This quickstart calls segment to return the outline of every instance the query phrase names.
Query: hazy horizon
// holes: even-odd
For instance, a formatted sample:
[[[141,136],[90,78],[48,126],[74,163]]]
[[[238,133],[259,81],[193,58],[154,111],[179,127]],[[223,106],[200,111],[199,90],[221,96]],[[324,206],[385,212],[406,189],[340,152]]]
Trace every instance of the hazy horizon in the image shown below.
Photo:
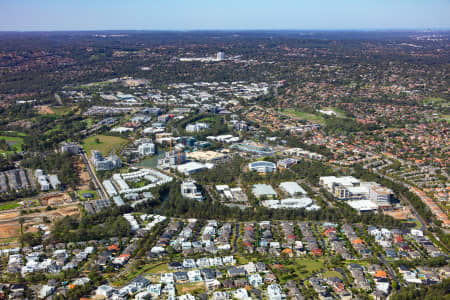
[[[280,2],[264,0],[257,1],[253,0],[241,1],[232,0],[224,1],[193,0],[153,1],[136,0],[124,1],[117,0],[71,1],[45,0],[40,1],[26,0],[4,1],[0,2],[0,31],[117,31],[138,30],[153,31],[206,31],[285,30],[349,31],[400,30],[446,30],[450,28],[450,0],[399,0],[395,1],[385,0],[372,1],[366,0],[319,0],[315,1],[287,0]]]

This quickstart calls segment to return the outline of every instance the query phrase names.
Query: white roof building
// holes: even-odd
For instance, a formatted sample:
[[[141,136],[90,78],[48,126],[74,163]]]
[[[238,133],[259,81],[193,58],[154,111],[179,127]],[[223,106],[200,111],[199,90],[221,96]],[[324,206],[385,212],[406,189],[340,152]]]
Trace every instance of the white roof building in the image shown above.
[[[61,184],[61,182],[59,180],[57,175],[49,175],[48,178],[49,182],[53,189],[59,189]]]
[[[352,201],[348,201],[347,204],[351,206],[351,207],[359,212],[367,212],[374,211],[378,209],[378,207],[375,203],[370,200],[356,200]]]
[[[263,201],[263,205],[266,207],[274,209],[278,209],[287,208],[295,209],[304,208],[308,207],[313,204],[313,200],[311,198],[307,197],[303,197],[301,198],[289,198],[281,200],[269,200]]]
[[[114,290],[111,286],[107,285],[102,285],[98,287],[96,291],[96,295],[107,297],[110,297],[112,294]]]
[[[116,188],[114,186],[111,181],[112,180],[105,180],[104,182],[103,180],[103,185],[106,190],[106,191],[110,197],[116,196],[117,194]]]
[[[53,286],[43,285],[39,292],[39,297],[41,298],[45,298],[51,295],[57,289]]]
[[[332,190],[333,184],[339,184],[345,187],[353,187],[359,185],[360,181],[357,179],[351,176],[344,176],[340,177],[330,176],[323,176],[325,177],[320,177],[320,181],[321,185],[325,186],[328,190]]]
[[[203,200],[203,196],[201,192],[197,186],[195,181],[186,181],[181,184],[181,193],[183,197],[194,200],[201,201]]]
[[[207,163],[203,164],[198,162],[187,162],[189,163],[182,164],[177,166],[177,170],[181,173],[188,175],[195,173],[201,170],[208,169],[212,169],[214,166],[215,165],[211,163]]]
[[[155,144],[153,143],[143,143],[138,146],[137,150],[140,156],[144,156],[151,155],[155,154]]]
[[[109,131],[114,132],[120,133],[131,132],[135,130],[133,128],[125,127],[117,127],[112,129]]]
[[[268,300],[281,300],[285,297],[284,296],[282,293],[281,287],[277,284],[272,284],[267,287]]]
[[[263,197],[273,197],[277,196],[277,194],[273,188],[272,187],[272,186],[265,184],[255,184],[254,186],[253,184],[252,193],[258,198],[265,196]]]
[[[281,189],[292,196],[306,195],[307,193],[298,183],[294,182],[283,182],[279,185],[280,189]]]
[[[248,295],[248,293],[246,289],[244,288],[240,288],[236,290],[235,290],[232,292],[233,298],[239,299],[240,300],[244,300],[251,299]]]
[[[275,171],[276,169],[276,164],[266,161],[257,161],[255,162],[249,163],[248,166],[249,171],[256,171],[259,173],[270,173]]]

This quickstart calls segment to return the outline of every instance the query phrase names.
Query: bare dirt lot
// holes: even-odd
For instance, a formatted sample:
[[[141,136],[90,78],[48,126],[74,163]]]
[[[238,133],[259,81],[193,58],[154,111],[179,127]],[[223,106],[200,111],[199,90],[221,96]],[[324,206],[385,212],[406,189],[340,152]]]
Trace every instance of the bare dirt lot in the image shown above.
[[[18,222],[11,222],[13,223],[0,224],[0,239],[10,238],[12,237],[16,237],[19,235],[19,231],[20,227]]]
[[[89,190],[89,183],[91,180],[89,173],[87,170],[87,166],[84,163],[81,157],[80,156],[74,164],[74,167],[78,175],[80,180],[80,185],[76,188],[79,190]]]
[[[407,220],[413,218],[414,218],[414,216],[411,212],[409,208],[405,207],[404,208],[396,210],[388,211],[384,211],[384,214],[388,215],[396,219],[401,220]]]
[[[52,222],[57,219],[66,216],[73,216],[78,218],[80,215],[80,208],[75,204],[58,208],[54,210],[48,211],[42,210],[38,212],[21,216],[18,212],[12,212],[4,213],[0,214],[0,239],[3,239],[17,237],[19,236],[20,228],[19,220],[21,217],[25,219],[23,226],[25,232],[30,231],[32,232],[37,230],[32,226],[35,225],[44,223],[44,217],[48,218],[48,220]],[[51,227],[51,224],[46,224],[50,227]]]
[[[54,194],[46,195],[40,198],[40,200],[43,206],[45,206],[50,205],[50,206],[54,205],[68,203],[72,200],[68,193],[56,193]]]
[[[45,105],[40,105],[42,106],[36,106],[36,109],[37,107],[39,113],[42,114],[54,114],[54,112],[49,106]]]

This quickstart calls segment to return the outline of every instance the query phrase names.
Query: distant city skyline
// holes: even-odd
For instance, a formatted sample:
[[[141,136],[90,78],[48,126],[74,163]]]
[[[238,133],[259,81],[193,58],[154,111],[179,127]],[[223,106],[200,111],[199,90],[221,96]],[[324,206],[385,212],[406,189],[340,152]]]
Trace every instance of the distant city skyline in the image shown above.
[[[285,29],[300,30],[365,30],[388,29],[450,29],[450,0],[330,0],[287,0],[283,1],[253,0],[230,0],[224,1],[202,0],[84,0],[71,1],[50,0],[0,0],[0,31],[47,31],[80,30],[258,30],[281,30]]]

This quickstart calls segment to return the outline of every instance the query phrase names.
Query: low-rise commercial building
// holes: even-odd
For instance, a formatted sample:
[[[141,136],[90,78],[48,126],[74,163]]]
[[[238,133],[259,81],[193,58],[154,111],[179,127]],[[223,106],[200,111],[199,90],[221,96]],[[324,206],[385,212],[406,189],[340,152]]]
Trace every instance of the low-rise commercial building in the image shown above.
[[[259,173],[271,173],[275,171],[276,170],[276,166],[274,163],[266,161],[258,161],[250,163],[249,162],[248,167],[249,171],[255,171]]]

